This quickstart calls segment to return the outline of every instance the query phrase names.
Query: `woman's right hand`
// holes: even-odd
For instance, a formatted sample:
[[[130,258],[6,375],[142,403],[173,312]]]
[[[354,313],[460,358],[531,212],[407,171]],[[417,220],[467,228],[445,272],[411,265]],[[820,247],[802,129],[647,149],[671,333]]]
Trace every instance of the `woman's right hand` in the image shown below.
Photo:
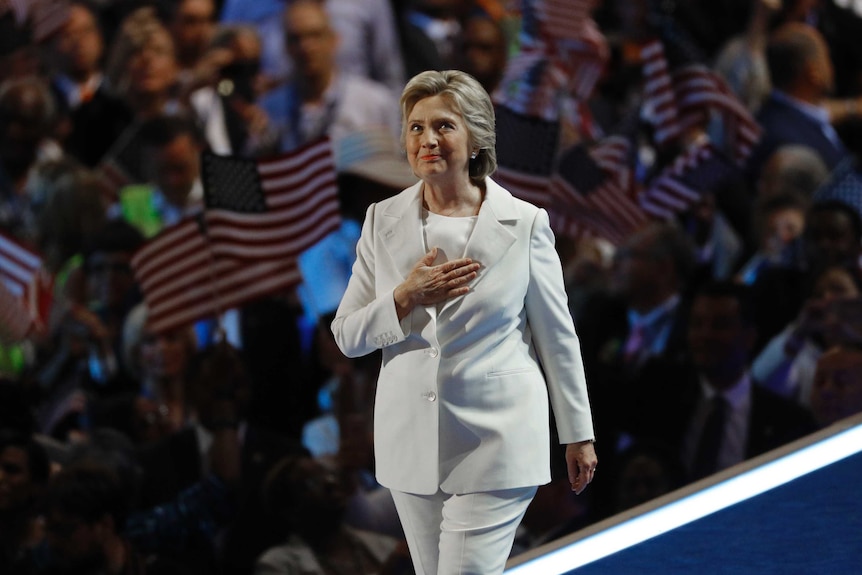
[[[462,258],[453,260],[433,266],[438,251],[435,246],[417,262],[404,282],[394,289],[394,298],[399,319],[403,318],[417,305],[433,305],[468,293],[470,287],[466,284],[475,278],[481,265],[468,258]]]

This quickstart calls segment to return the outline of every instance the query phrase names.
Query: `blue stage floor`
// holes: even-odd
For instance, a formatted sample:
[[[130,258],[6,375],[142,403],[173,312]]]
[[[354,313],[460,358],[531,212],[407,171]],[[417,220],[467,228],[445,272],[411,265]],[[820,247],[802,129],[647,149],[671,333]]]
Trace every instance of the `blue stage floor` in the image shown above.
[[[744,465],[738,470],[724,473],[716,479],[662,500],[663,505],[652,505],[606,522],[531,553],[531,557],[511,562],[507,575],[606,575],[652,574],[671,575],[755,574],[808,575],[862,575],[862,417],[857,417],[787,448]],[[707,514],[694,510],[695,520],[682,520],[668,517],[703,507],[715,506]],[[759,484],[775,485],[750,497],[734,495],[746,491]],[[796,465],[816,468],[800,476]],[[610,549],[586,559],[598,547]],[[630,545],[618,543],[633,538],[636,542]],[[731,504],[710,503],[728,499]],[[779,472],[769,478],[770,468]]]

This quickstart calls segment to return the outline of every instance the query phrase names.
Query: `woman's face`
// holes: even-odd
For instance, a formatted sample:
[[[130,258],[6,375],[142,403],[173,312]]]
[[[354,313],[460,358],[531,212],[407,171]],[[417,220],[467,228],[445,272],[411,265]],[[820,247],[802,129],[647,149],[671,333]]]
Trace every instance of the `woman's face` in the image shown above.
[[[427,182],[438,183],[455,181],[459,178],[468,179],[468,165],[470,157],[470,136],[466,122],[453,105],[441,96],[435,95],[418,101],[408,115],[406,126],[405,146],[409,163],[417,177]]]
[[[177,71],[174,48],[170,36],[164,31],[160,30],[154,33],[143,47],[131,57],[128,63],[128,70],[131,92],[139,94],[155,94],[166,92],[175,82]]]

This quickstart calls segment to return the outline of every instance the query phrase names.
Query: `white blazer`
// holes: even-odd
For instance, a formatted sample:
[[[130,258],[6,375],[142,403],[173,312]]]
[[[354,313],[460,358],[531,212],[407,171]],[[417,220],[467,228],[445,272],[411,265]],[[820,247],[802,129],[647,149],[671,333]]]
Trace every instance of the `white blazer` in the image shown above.
[[[488,177],[485,197],[464,254],[482,265],[469,293],[438,306],[418,306],[399,323],[392,293],[426,252],[422,237],[421,182],[388,199],[368,207],[349,284],[331,326],[337,344],[348,357],[362,356],[382,347],[383,358],[375,399],[374,438],[377,479],[384,487],[417,494],[477,492],[545,484],[550,480],[548,396],[555,413],[560,442],[570,443],[594,438],[579,342],[567,304],[561,265],[546,211],[517,199]]]

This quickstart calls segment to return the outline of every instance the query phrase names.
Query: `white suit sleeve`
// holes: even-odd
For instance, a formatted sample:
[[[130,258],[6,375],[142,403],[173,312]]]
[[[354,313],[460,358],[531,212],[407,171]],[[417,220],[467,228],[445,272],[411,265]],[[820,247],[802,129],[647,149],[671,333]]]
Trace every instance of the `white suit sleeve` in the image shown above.
[[[546,210],[538,210],[531,233],[530,256],[530,280],[526,298],[527,317],[534,344],[545,375],[561,443],[572,443],[595,438],[579,341],[568,306],[559,256],[554,247],[554,239]]]
[[[368,208],[357,248],[357,255],[348,284],[331,326],[335,340],[340,350],[348,357],[359,357],[384,347],[403,341],[409,332],[410,314],[399,323],[393,295],[394,287],[378,295],[375,279],[374,214],[375,204]]]

